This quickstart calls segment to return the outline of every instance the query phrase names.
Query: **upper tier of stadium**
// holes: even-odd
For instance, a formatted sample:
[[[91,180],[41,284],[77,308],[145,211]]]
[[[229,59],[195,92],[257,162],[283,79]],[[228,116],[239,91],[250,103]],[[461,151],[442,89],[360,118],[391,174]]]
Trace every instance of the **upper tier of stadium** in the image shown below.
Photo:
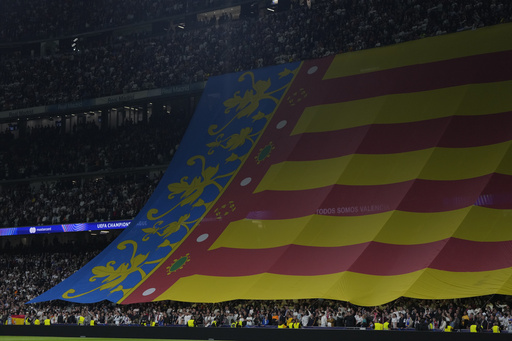
[[[204,21],[198,14],[201,2],[130,1],[120,4],[112,2],[70,2],[50,1],[48,5],[29,0],[28,5],[9,1],[1,2],[0,39],[3,60],[0,66],[0,111],[71,102],[144,90],[204,81],[211,76],[289,62],[305,60],[346,52],[388,45],[438,35],[483,27],[511,21],[512,3],[504,0],[488,1],[469,0],[450,3],[439,1],[402,0],[380,1],[316,0],[309,6],[295,1],[275,13],[264,8],[253,15],[233,17],[224,13],[217,19]],[[123,27],[134,22],[147,22],[145,29],[100,30],[105,27]],[[152,19],[171,14],[166,25],[151,25]],[[188,10],[194,12],[183,22],[172,14]],[[42,42],[35,44],[21,43],[27,37],[44,38]],[[220,8],[220,3],[213,1],[210,8]],[[86,30],[91,35],[78,35]]]

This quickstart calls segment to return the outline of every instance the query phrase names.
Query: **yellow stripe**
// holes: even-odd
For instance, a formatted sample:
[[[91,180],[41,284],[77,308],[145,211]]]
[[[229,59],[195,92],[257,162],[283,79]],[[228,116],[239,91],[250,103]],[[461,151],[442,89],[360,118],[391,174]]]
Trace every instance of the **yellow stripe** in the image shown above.
[[[308,161],[287,161],[271,166],[257,187],[255,193],[267,190],[284,191],[304,190],[329,186],[336,184],[341,185],[356,185],[360,186],[389,184],[403,182],[418,179],[442,181],[469,179],[493,173],[499,167],[506,174],[512,173],[512,168],[506,169],[500,161],[508,154],[512,141],[485,146],[467,148],[432,148],[410,152],[391,154],[354,154],[337,158]]]
[[[401,245],[412,245],[429,243],[453,237],[472,241],[485,242],[499,242],[512,240],[512,230],[509,226],[512,215],[512,210],[498,210],[475,206],[447,212],[422,213],[395,211],[357,216],[338,216],[316,215],[284,220],[241,220],[230,223],[221,235],[211,247],[211,249],[222,248],[261,249],[278,247],[291,244],[316,247],[335,247],[359,244],[373,241],[390,244]],[[361,210],[360,206],[345,209]]]
[[[481,54],[503,51],[512,49],[512,24],[502,24],[472,31],[468,31],[435,37],[374,49],[340,54],[336,56],[323,79],[335,78],[389,69],[417,64],[421,64],[445,60]]]
[[[343,157],[313,161],[296,162],[292,161],[288,161],[272,165],[262,179],[255,190],[256,193],[266,190],[300,190],[318,188],[334,184],[338,182],[341,174],[345,171],[353,159],[353,157],[359,155],[349,155]],[[299,184],[295,181],[306,180],[308,182]],[[286,178],[286,175],[290,175],[292,178]],[[320,173],[322,177],[318,178]]]
[[[446,212],[426,213],[422,213],[395,211],[385,224],[373,241],[391,244],[406,245],[423,244],[437,241],[452,237],[465,240],[480,242],[504,242],[512,240],[512,229],[509,228],[512,215],[512,210],[501,210],[475,206],[471,206],[462,209]]]
[[[481,176],[495,172],[502,163],[503,158],[510,153],[511,141],[491,145],[468,148],[435,148],[433,153],[418,177],[419,179],[434,180],[450,180],[467,179]],[[506,175],[512,172],[512,167],[507,169],[501,168]],[[403,164],[404,168],[407,165]]]
[[[472,272],[452,272],[429,269],[425,270],[411,288],[406,291],[404,296],[422,299],[450,299],[466,297],[480,296],[492,294],[503,294],[508,295],[512,294],[512,268],[506,268],[492,271]]]
[[[197,275],[181,278],[172,286],[155,300],[176,300],[190,302],[220,302],[238,299],[261,300],[269,300],[322,298],[348,301],[354,304],[365,306],[373,306],[383,304],[402,296],[424,299],[435,299],[468,297],[485,295],[493,293],[512,295],[512,268],[491,271],[477,272],[450,272],[430,269],[422,270],[402,275],[388,276],[367,275],[350,272],[316,276],[296,276],[269,274],[267,273],[249,276],[235,277],[217,277]]]
[[[292,135],[311,132],[333,131],[372,124],[388,124],[414,122],[451,116],[453,115],[468,116],[506,112],[512,110],[512,102],[509,97],[512,92],[512,81],[465,85],[420,92],[401,94],[395,94],[353,101],[307,107],[294,128]]]
[[[350,216],[340,217],[316,215],[284,220],[241,220],[230,223],[221,235],[210,248],[213,249],[222,247],[252,249],[259,249],[276,247],[291,244],[310,246],[340,246],[364,243],[374,239],[382,227],[392,214],[392,212],[362,216]]]
[[[503,174],[512,175],[512,145],[503,157],[499,165],[496,170],[497,173]]]
[[[504,209],[494,209],[476,206],[473,206],[459,226],[453,237],[480,242],[489,242],[512,241],[512,228],[510,228],[510,223],[512,220],[512,210]]]

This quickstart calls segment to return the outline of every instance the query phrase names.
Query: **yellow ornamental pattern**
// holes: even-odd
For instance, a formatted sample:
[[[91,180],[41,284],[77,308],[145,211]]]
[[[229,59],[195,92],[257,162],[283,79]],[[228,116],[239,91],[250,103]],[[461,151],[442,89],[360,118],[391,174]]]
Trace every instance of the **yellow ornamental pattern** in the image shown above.
[[[206,153],[192,156],[187,159],[186,165],[191,170],[177,182],[170,183],[166,186],[168,191],[165,199],[169,202],[168,208],[162,209],[162,201],[158,201],[159,207],[148,208],[144,219],[152,225],[140,229],[141,234],[139,239],[133,238],[120,242],[117,246],[117,250],[124,251],[131,245],[132,251],[128,261],[121,261],[114,259],[107,260],[101,265],[92,268],[89,283],[99,283],[93,289],[77,294],[75,289],[69,289],[61,297],[65,299],[74,299],[88,295],[96,291],[105,291],[111,293],[122,292],[124,298],[139,285],[126,287],[124,284],[128,277],[137,274],[142,280],[152,273],[161,264],[170,257],[198,223],[217,199],[206,199],[205,191],[214,189],[220,194],[239,167],[225,171],[222,164],[237,162],[241,165],[254,146],[265,127],[271,118],[280,100],[278,95],[283,93],[289,86],[298,69],[292,70],[286,68],[277,74],[278,78],[290,77],[287,83],[273,90],[271,78],[256,80],[253,72],[243,73],[238,79],[241,87],[249,85],[242,96],[240,90],[235,91],[232,96],[223,102],[225,114],[233,116],[220,128],[214,124],[210,125],[205,133],[214,139],[206,144],[207,149]],[[163,257],[151,260],[151,252],[140,252],[142,243],[156,244],[155,250],[170,249]],[[168,269],[169,274],[182,268],[189,260],[188,255],[176,259],[173,266]],[[182,210],[187,207],[191,210],[203,209],[203,214],[199,216],[188,213],[174,214],[177,209]],[[236,208],[231,200],[219,213],[220,217],[230,213]],[[214,154],[218,149],[232,153],[220,161]],[[260,103],[269,101],[273,104],[271,111],[261,109]],[[253,122],[266,122],[257,129],[253,127]],[[245,118],[247,123],[240,124]],[[144,267],[152,270],[145,272]]]

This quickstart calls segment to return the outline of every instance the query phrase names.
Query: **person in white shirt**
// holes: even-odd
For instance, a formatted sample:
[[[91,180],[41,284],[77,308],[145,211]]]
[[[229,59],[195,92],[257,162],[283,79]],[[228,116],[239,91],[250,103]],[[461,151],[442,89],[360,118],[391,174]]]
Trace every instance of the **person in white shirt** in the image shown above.
[[[320,324],[321,327],[327,327],[327,317],[326,313],[321,313],[321,317]]]
[[[302,326],[308,326],[309,321],[310,317],[309,313],[310,312],[306,313],[302,316]]]
[[[179,325],[185,325],[184,321],[185,317],[186,316],[182,313],[181,312],[178,316],[177,323]]]
[[[184,323],[182,324],[187,325],[188,325],[188,321],[192,318],[192,314],[191,316],[190,312],[187,312],[185,315],[183,321],[184,319]]]
[[[246,319],[246,325],[248,326],[252,326],[253,324],[253,318],[251,313],[248,313],[250,314],[246,317],[245,321]]]
[[[356,321],[356,326],[359,327],[360,327],[363,321],[363,319],[359,312],[357,312],[354,317],[355,317]]]
[[[398,314],[394,313],[392,315],[391,321],[392,327],[393,329],[397,329],[398,319],[397,315]]]
[[[211,313],[207,315],[204,318],[204,323],[205,327],[209,327],[212,323],[214,319],[213,313],[212,315]]]
[[[439,326],[439,330],[444,331],[447,326],[447,323],[446,319],[442,318],[441,321],[440,325]]]

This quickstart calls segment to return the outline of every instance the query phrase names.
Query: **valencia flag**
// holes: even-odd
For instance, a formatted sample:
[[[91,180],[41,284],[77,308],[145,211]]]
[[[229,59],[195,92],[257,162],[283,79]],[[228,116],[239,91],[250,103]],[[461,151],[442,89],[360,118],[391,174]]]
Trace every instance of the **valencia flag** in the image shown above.
[[[237,299],[274,299],[329,298],[365,305],[379,305],[402,296],[427,299],[455,298],[492,294],[512,294],[512,62],[512,25],[506,24],[384,47],[216,77],[209,80],[180,149],[151,199],[126,231],[100,255],[73,276],[31,302],[58,299],[89,303],[106,299],[123,304],[163,300],[215,302]]]

